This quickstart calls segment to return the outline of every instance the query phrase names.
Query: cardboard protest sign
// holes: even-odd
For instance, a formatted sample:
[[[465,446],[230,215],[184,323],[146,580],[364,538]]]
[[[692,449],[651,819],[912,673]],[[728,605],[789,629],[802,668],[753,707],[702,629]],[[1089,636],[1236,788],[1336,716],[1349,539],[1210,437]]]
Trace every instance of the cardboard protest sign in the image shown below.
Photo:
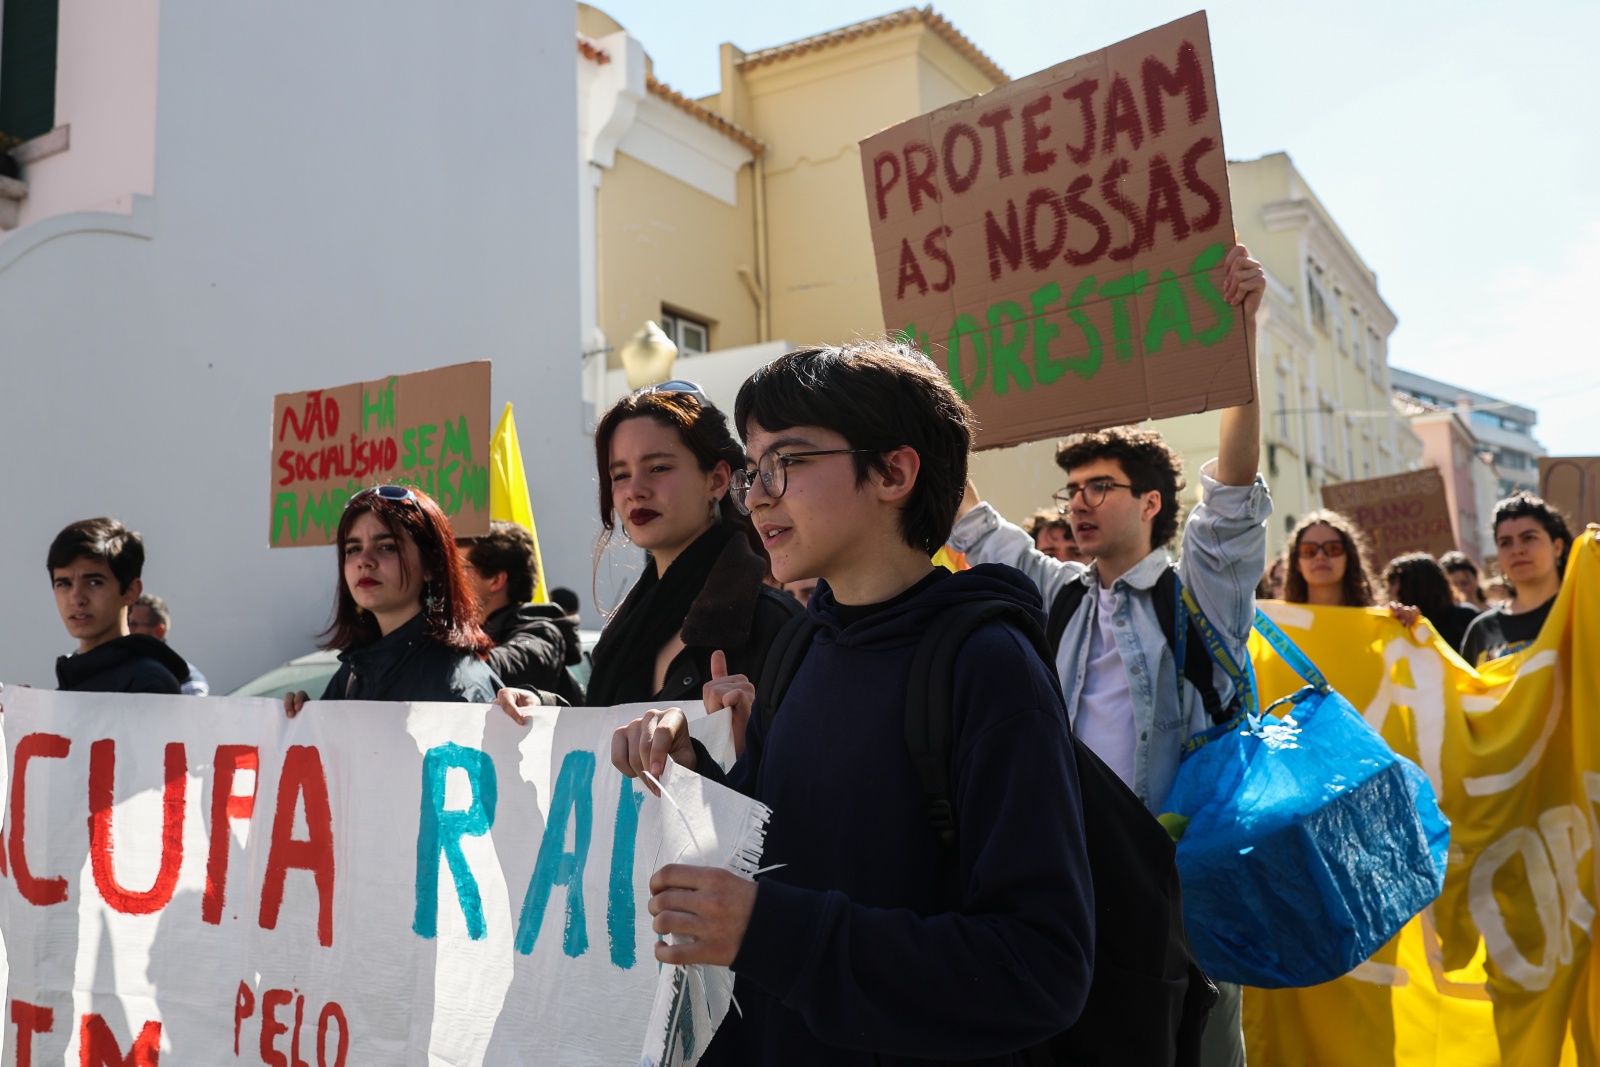
[[[670,860],[724,865],[748,876],[758,863],[767,808],[687,772],[667,777],[669,804],[610,766],[611,733],[642,709],[534,709],[529,727],[516,726],[497,709],[455,704],[313,703],[290,721],[277,701],[63,693],[8,687],[3,693],[9,827],[0,905],[9,974],[5,974],[7,1062],[125,1064],[197,1067],[242,1063],[335,1067],[390,1065],[568,1064],[693,1063],[722,1017],[697,974],[673,1002],[699,1039],[649,1033],[655,989],[680,969],[657,967],[647,903],[649,874]],[[690,724],[717,758],[732,758],[731,730],[721,714]],[[698,852],[668,845],[667,828],[691,818]]]
[[[490,517],[490,362],[481,361],[336,387],[276,395],[274,402],[270,492],[270,546],[275,547],[332,544],[346,500],[361,488],[384,483],[406,485],[425,491],[441,505],[458,537],[488,534]]]
[[[887,129],[860,144],[885,322],[891,331],[903,331],[940,364],[981,420],[978,448],[1010,445],[1063,433],[1246,403],[1253,399],[1242,313],[1222,300],[1220,264],[1235,238],[1206,18],[1202,12]]]
[[[1563,513],[1575,533],[1590,523],[1600,523],[1600,457],[1540,457],[1539,462],[1540,497]]]
[[[1451,511],[1440,470],[1430,467],[1415,472],[1322,486],[1321,493],[1323,506],[1346,516],[1367,535],[1373,546],[1375,562],[1380,568],[1396,556],[1411,552],[1424,552],[1436,556],[1457,548]]]

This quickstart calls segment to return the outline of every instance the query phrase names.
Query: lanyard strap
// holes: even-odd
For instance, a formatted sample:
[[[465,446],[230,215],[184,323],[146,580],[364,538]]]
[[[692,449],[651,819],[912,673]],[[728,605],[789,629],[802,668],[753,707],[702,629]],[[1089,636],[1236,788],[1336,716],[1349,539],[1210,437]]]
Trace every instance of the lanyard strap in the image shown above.
[[[1318,692],[1328,692],[1331,687],[1321,672],[1286,634],[1262,611],[1258,608],[1255,615],[1255,627],[1284,661],[1305,681]]]
[[[1188,623],[1191,618],[1199,630],[1211,659],[1223,669],[1241,698],[1241,709],[1249,714],[1256,714],[1258,706],[1252,672],[1248,665],[1244,666],[1234,657],[1220,634],[1204,613],[1191,590],[1178,580],[1176,617],[1177,627],[1175,656],[1177,660],[1180,689],[1183,675],[1183,657],[1186,652]]]

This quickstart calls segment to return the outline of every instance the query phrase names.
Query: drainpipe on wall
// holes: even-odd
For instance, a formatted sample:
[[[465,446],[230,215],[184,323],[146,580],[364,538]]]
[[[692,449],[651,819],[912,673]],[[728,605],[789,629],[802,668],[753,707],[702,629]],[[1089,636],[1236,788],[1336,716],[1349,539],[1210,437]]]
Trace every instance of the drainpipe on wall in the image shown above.
[[[757,336],[758,343],[765,342],[771,339],[770,275],[768,253],[767,208],[765,194],[765,172],[764,151],[755,155],[753,163],[753,200],[755,216],[756,263],[753,291],[758,313]]]

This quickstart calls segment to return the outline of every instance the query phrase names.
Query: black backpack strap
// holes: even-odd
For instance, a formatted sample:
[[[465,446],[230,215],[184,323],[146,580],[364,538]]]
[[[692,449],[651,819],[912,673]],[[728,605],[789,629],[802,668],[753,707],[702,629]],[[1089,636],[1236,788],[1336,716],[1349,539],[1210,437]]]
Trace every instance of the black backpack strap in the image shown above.
[[[804,611],[789,619],[775,637],[767,652],[761,677],[758,681],[755,702],[762,721],[763,735],[769,737],[778,707],[807,653],[819,627]]]
[[[1075,578],[1064,584],[1058,592],[1048,612],[1045,634],[1047,654],[1046,663],[1053,664],[1055,652],[1059,650],[1067,625],[1078,610],[1087,594],[1088,588],[1083,581]]]
[[[1237,699],[1225,709],[1217,691],[1210,657],[1205,653],[1206,645],[1199,626],[1191,614],[1185,613],[1187,635],[1184,642],[1177,641],[1177,607],[1179,580],[1176,566],[1169,564],[1152,589],[1152,598],[1160,626],[1169,646],[1174,652],[1178,674],[1195,688],[1200,697],[1209,721],[1216,725],[1232,720]]]
[[[991,621],[1003,619],[1020,628],[1033,644],[1051,677],[1055,677],[1049,646],[1034,616],[1017,603],[1001,600],[975,600],[938,615],[919,643],[907,681],[904,732],[908,752],[924,791],[930,825],[949,861],[943,866],[950,881],[948,897],[957,906],[962,896],[959,883],[958,830],[953,803],[950,774],[953,727],[954,663],[961,647],[978,628]]]

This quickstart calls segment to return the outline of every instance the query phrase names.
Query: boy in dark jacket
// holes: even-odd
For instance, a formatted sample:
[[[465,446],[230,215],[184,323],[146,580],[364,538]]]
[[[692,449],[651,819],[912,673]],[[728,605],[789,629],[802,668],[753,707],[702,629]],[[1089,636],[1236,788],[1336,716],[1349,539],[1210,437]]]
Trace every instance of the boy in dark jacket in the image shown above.
[[[955,1059],[994,1065],[1027,1063],[1027,1049],[1074,1023],[1090,985],[1093,954],[1093,904],[1075,765],[1062,702],[1049,669],[1020,630],[1005,620],[986,623],[961,647],[954,669],[951,781],[959,838],[958,903],[904,737],[906,677],[921,637],[939,614],[970,600],[1007,599],[1042,617],[1037,589],[1019,572],[994,565],[952,575],[929,562],[949,533],[966,475],[971,415],[934,364],[903,346],[870,342],[792,352],[757,372],[740,391],[735,415],[754,463],[733,476],[732,496],[752,514],[779,580],[821,577],[807,612],[821,627],[766,736],[759,713],[750,716],[743,755],[727,776],[687,734],[681,711],[653,712],[616,733],[613,760],[625,774],[659,773],[668,757],[763,801],[773,809],[761,862],[769,871],[753,884],[721,869],[669,864],[651,878],[654,930],[680,940],[656,945],[658,961],[731,965],[741,1012],[724,1019],[704,1064],[908,1064]],[[741,676],[719,678],[706,687],[707,708],[752,705],[755,688]]]
[[[112,518],[97,518],[73,523],[61,531],[51,545],[46,559],[59,613],[69,634],[79,640],[78,652],[58,658],[56,668],[60,689],[96,692],[141,692],[177,694],[190,673],[186,660],[163,642],[146,634],[130,634],[127,613],[142,593],[143,546],[141,537]]]
[[[458,541],[467,580],[477,598],[483,618],[482,629],[496,645],[488,654],[488,663],[506,686],[553,692],[573,706],[583,706],[585,693],[566,668],[583,660],[577,618],[555,604],[530,604],[537,582],[536,555],[531,533],[517,523],[494,521],[488,536]]]

